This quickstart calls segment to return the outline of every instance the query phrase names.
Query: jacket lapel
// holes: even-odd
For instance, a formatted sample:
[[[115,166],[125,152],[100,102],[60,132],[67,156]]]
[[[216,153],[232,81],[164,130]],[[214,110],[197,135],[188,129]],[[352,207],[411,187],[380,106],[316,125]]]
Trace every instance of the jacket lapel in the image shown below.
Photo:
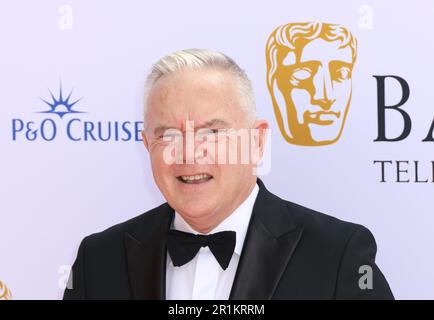
[[[166,235],[173,218],[173,211],[166,203],[160,209],[166,212],[157,212],[152,214],[153,216],[146,217],[142,223],[138,223],[135,229],[131,232],[124,233],[124,242],[126,254],[127,267],[132,298],[135,299],[165,299],[166,275]]]
[[[283,200],[274,195],[267,190],[261,180],[257,179],[260,189],[253,210],[242,252],[240,260],[229,299],[271,299],[302,235],[302,229],[296,227],[286,206]]]

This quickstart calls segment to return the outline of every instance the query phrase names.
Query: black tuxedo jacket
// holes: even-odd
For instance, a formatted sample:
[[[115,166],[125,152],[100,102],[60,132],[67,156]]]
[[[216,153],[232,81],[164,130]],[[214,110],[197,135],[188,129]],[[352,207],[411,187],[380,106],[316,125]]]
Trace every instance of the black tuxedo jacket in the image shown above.
[[[371,232],[362,226],[342,221],[284,200],[269,192],[258,178],[259,191],[252,214],[235,278],[230,295],[230,299],[393,299],[393,295],[385,278],[375,263],[376,244]],[[73,288],[65,290],[64,299],[165,299],[166,255],[166,234],[171,225],[174,213],[173,209],[166,203],[135,218],[85,238],[79,248],[77,258],[72,269],[72,280]],[[361,289],[359,283],[370,283],[363,276],[372,276],[372,288]],[[372,273],[358,270],[365,265],[372,267]]]

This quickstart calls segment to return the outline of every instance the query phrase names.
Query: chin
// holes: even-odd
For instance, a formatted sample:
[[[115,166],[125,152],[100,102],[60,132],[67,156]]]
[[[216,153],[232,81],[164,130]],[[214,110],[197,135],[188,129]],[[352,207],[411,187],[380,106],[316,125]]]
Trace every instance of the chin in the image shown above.
[[[194,217],[198,217],[207,215],[208,211],[209,213],[211,209],[209,205],[210,204],[202,205],[204,204],[200,204],[190,203],[192,204],[184,205],[183,207],[188,215]]]
[[[328,126],[327,126],[310,125],[310,133],[313,141],[317,142],[318,143],[331,143],[337,140],[339,136],[339,132],[341,131],[341,123],[335,123]]]
[[[188,215],[196,215],[196,213],[199,213],[209,209],[210,208],[210,204],[209,199],[205,200],[202,198],[187,196],[178,194],[173,197],[172,198],[176,208],[183,211],[188,213]]]

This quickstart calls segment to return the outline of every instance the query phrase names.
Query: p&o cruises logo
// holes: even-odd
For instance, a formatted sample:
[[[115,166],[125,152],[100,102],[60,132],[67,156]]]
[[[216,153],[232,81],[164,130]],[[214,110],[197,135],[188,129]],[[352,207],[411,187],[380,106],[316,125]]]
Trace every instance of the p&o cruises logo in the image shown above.
[[[143,121],[105,121],[85,120],[77,116],[88,113],[77,108],[83,98],[74,99],[72,90],[65,96],[60,83],[57,95],[53,94],[51,90],[48,90],[52,99],[40,98],[49,108],[42,111],[36,111],[37,114],[44,114],[48,116],[42,119],[30,119],[16,118],[12,119],[12,141],[45,141],[49,142],[61,138],[76,142],[129,142],[142,141],[141,134],[143,127]]]

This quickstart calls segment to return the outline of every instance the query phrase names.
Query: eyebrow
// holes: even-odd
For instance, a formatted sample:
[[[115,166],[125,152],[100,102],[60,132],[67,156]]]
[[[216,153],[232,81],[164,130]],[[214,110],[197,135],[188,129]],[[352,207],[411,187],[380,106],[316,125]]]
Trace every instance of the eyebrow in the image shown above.
[[[163,132],[165,132],[167,130],[172,129],[176,129],[176,128],[168,126],[162,125],[157,127],[154,130],[154,136],[156,136]]]
[[[211,127],[219,126],[224,127],[228,127],[229,123],[222,119],[221,119],[216,118],[209,121],[208,121],[201,125],[195,126],[196,129]],[[165,130],[173,129],[181,131],[180,129],[172,126],[162,125],[158,126],[154,129],[154,135],[158,135],[161,133],[167,131]]]
[[[229,125],[225,120],[219,119],[213,119],[209,121],[203,124],[204,125],[197,126],[198,128],[209,127],[213,127],[217,126],[228,127]]]
[[[287,66],[300,65],[312,63],[312,62],[317,63],[322,63],[322,61],[321,60],[317,60],[311,59],[312,60],[307,60],[299,61],[293,64],[289,65],[284,65]],[[353,59],[350,61],[342,59],[333,59],[335,60],[330,60],[329,63],[331,62],[335,62],[344,63],[349,65],[353,65],[354,64],[354,60]]]
[[[330,63],[341,64],[349,68],[350,69],[352,68],[354,64],[343,60],[333,60],[331,61],[330,62]]]

